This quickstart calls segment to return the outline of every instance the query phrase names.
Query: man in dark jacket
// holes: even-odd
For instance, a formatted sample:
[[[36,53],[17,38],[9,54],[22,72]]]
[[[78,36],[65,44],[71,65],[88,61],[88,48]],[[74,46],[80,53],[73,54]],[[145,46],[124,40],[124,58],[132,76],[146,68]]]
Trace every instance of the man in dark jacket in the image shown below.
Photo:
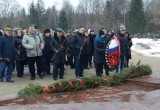
[[[87,52],[87,48],[88,38],[86,38],[84,34],[85,30],[84,27],[80,26],[79,31],[73,36],[71,41],[70,43],[73,50],[75,62],[75,73],[76,77],[83,77],[83,74],[85,62],[85,56]]]
[[[6,82],[15,82],[10,78],[12,78],[13,66],[13,62],[15,58],[15,43],[14,39],[12,35],[12,29],[8,27],[7,26],[4,30],[4,34],[5,32],[4,36],[0,37],[0,82],[3,82],[4,72],[6,67],[8,67],[7,70],[8,68],[6,75]]]
[[[43,68],[42,73],[43,71],[43,75],[44,77],[47,73],[47,75],[51,75],[50,70],[50,63],[52,55],[51,47],[52,41],[52,39],[50,29],[46,29],[45,31],[44,29],[44,36],[43,34],[45,44],[44,47],[43,52],[42,50],[43,56]]]
[[[67,41],[63,34],[64,34],[64,33],[63,29],[59,28],[57,28],[53,38],[52,39],[52,45],[51,49],[53,50],[54,54],[52,59],[53,61],[53,79],[56,80],[57,80],[58,74],[60,79],[64,79],[64,65],[66,61],[65,54],[66,56]]]
[[[22,29],[19,28],[15,30],[15,33],[16,35],[14,39],[15,39],[15,43],[16,57],[16,63],[17,77],[22,77],[24,73],[24,65],[27,65],[27,55],[26,50],[22,45],[22,41],[23,37],[22,33]]]
[[[89,49],[90,47],[88,59],[89,63],[89,66],[92,67],[92,58],[94,54],[94,41],[96,36],[95,33],[94,29],[90,29],[89,36],[88,34],[89,38]]]
[[[126,27],[122,24],[121,23],[120,28],[119,32],[115,35],[118,37],[120,44],[120,61],[119,65],[117,65],[116,69],[116,73],[118,73],[124,68],[126,61],[127,49],[128,45],[127,41],[128,42],[126,35],[125,37]]]

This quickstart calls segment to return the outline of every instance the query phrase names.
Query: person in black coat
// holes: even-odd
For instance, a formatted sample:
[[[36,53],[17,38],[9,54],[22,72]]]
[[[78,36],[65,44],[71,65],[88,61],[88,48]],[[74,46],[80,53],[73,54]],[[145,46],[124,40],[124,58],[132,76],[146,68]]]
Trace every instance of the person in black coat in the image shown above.
[[[16,63],[17,77],[22,77],[24,73],[24,66],[27,65],[27,55],[26,50],[22,45],[22,38],[23,40],[22,30],[20,29],[16,29],[15,32],[16,36],[14,37],[15,41],[15,45],[16,55]]]
[[[73,59],[75,57],[73,55],[72,48],[68,46],[67,51],[67,64],[69,64],[72,70],[73,68],[74,70],[75,66]],[[67,42],[72,39],[72,31],[69,30],[67,33]],[[67,43],[67,45],[68,45],[68,44]]]
[[[64,34],[64,33],[63,29],[59,28],[57,28],[53,38],[52,39],[52,46],[51,48],[54,53],[52,60],[53,60],[53,79],[56,80],[57,80],[58,74],[60,79],[64,79],[64,65],[66,61],[66,57],[65,56],[67,52],[66,50],[67,48],[67,40],[63,34]]]
[[[46,74],[49,75],[51,75],[50,70],[50,63],[52,55],[53,55],[51,50],[52,40],[50,29],[45,29],[47,30],[44,30],[43,36],[45,44],[42,52],[43,54],[43,67],[42,72],[43,76],[46,76]]]
[[[8,27],[7,26],[4,30],[4,34],[5,32],[4,36],[0,37],[0,82],[3,82],[4,73],[7,66],[8,71],[7,69],[6,78],[6,82],[15,82],[12,79],[13,66],[13,62],[15,59],[15,41],[12,35],[12,29]]]
[[[84,36],[85,34],[85,36],[88,40],[87,45],[87,49],[85,57],[85,60],[84,69],[89,69],[88,65],[89,61],[89,55],[91,51],[91,48],[89,43],[89,39],[88,32],[85,32]]]
[[[89,66],[92,67],[92,61],[94,53],[94,42],[96,35],[95,36],[95,31],[92,29],[90,29],[90,32],[88,36],[89,36],[89,49],[90,47],[88,59],[89,63]]]
[[[125,34],[126,30],[126,27],[122,24],[121,26],[120,24],[120,29],[116,35],[118,37],[120,44],[120,61],[119,65],[117,65],[116,69],[116,73],[118,73],[123,70],[124,66],[125,68],[126,60],[127,52],[128,44],[128,40]]]
[[[84,34],[85,30],[84,27],[80,26],[79,30],[72,38],[72,40],[70,40],[70,48],[71,46],[73,50],[72,50],[74,55],[75,67],[75,73],[76,77],[83,77],[84,68],[85,62],[85,56],[87,53],[88,38],[86,38]]]
[[[129,67],[129,59],[133,58],[132,57],[131,54],[131,50],[132,44],[133,46],[132,39],[131,40],[130,35],[127,31],[126,34],[125,34],[128,40],[127,54],[126,59],[126,66]]]
[[[94,43],[94,61],[95,65],[96,75],[101,77],[103,73],[103,69],[105,62],[105,48],[106,40],[105,36],[106,36],[104,31],[102,30],[100,30],[98,35],[96,37]]]

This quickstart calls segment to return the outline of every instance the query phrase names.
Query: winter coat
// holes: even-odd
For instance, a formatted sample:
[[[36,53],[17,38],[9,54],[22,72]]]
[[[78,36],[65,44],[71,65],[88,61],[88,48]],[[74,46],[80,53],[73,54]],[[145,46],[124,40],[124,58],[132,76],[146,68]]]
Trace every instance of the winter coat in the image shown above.
[[[89,34],[89,48],[90,48],[89,52],[93,55],[94,55],[94,42],[96,35]]]
[[[51,36],[49,37],[44,37],[44,40],[45,44],[43,50],[43,56],[50,57],[54,56],[53,55],[53,53],[51,49],[52,43],[52,37]]]
[[[98,35],[97,35],[94,42],[94,63],[104,63],[105,61],[105,38],[102,38]]]
[[[127,59],[131,59],[132,58],[131,54],[131,50],[132,44],[133,46],[132,40],[129,36],[128,38],[128,42],[127,55]]]
[[[82,55],[86,55],[87,53],[87,48],[88,50],[87,45],[88,45],[87,42],[84,42],[85,38],[86,39],[85,35],[80,34],[82,33],[77,32],[77,34],[75,34],[69,42],[70,47],[73,49],[74,50],[72,50],[74,55],[77,56],[80,54]],[[81,46],[82,47],[81,54],[80,52]]]
[[[14,59],[15,61],[15,41],[13,37],[13,36],[8,37],[7,35],[3,35],[5,36],[1,36],[0,39],[0,58],[6,59],[7,58],[8,58],[13,61]]]
[[[27,53],[27,57],[33,57],[42,56],[42,51],[44,47],[44,41],[42,36],[40,35],[33,35],[29,34],[27,35],[26,35],[23,37],[22,44],[26,49]],[[33,46],[33,49],[31,49],[31,46]]]
[[[21,36],[22,37],[17,37],[13,38],[15,39],[15,44],[16,56],[16,60],[22,61],[27,60],[27,54],[26,50],[22,45],[22,41],[23,37]]]
[[[67,50],[67,39],[63,36],[61,37],[61,41],[55,33],[54,37],[52,37],[52,45],[51,50],[52,50],[54,54],[52,60],[54,61],[52,62],[56,64],[61,63],[65,63],[66,61],[66,57],[65,56],[67,52],[66,48]]]
[[[121,34],[119,31],[116,35],[118,37],[120,44],[120,56],[122,57],[127,56],[127,55],[128,41],[126,36]]]

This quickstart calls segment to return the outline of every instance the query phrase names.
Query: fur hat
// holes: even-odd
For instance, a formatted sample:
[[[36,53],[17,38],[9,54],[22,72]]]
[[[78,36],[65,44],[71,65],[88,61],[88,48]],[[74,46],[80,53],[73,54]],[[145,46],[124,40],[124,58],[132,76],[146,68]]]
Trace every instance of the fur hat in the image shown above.
[[[44,34],[49,33],[51,33],[50,29],[46,29],[45,31],[44,29]]]
[[[105,35],[105,31],[101,30],[99,32],[99,36]]]

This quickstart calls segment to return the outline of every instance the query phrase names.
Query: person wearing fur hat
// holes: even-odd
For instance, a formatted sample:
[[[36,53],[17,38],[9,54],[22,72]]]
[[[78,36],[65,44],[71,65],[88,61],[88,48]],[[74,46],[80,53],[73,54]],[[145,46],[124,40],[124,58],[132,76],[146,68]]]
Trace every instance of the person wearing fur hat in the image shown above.
[[[22,42],[23,36],[22,29],[18,28],[15,30],[15,35],[14,40],[15,38],[15,43],[16,57],[16,63],[17,77],[22,77],[24,73],[24,66],[27,65],[27,56],[26,49],[22,46]]]
[[[7,66],[6,81],[7,82],[15,82],[12,80],[13,64],[13,63],[15,59],[15,41],[12,35],[12,29],[9,27],[5,27],[4,31],[4,35],[0,37],[0,82],[3,82],[3,77],[5,76],[4,73]]]
[[[92,67],[92,60],[94,53],[94,41],[96,37],[95,32],[95,30],[94,29],[90,29],[89,36],[88,34],[89,38],[89,49],[90,47],[89,51],[89,55],[88,58],[89,56],[88,60],[89,62],[89,66]]]
[[[121,23],[120,28],[117,34],[115,35],[118,37],[120,44],[120,62],[117,66],[116,69],[116,73],[119,73],[122,69],[123,71],[123,69],[125,66],[127,53],[128,41],[128,40],[125,34],[126,34],[126,27],[122,24]]]
[[[105,36],[105,31],[101,29],[99,32],[99,33],[96,37],[94,43],[94,59],[96,74],[97,76],[101,77],[103,73],[103,69],[105,61],[105,45],[106,37],[105,39],[106,34]]]
[[[67,46],[67,40],[64,35],[64,32],[62,28],[56,28],[55,33],[53,38],[52,36],[52,46],[51,48],[54,54],[52,58],[53,62],[53,80],[57,80],[58,76],[60,79],[64,79],[64,65],[66,61],[66,54],[67,50],[66,52]]]
[[[45,44],[44,47],[43,52],[42,50],[43,56],[43,68],[42,72],[43,76],[46,76],[46,74],[49,75],[51,75],[50,70],[50,63],[52,55],[53,55],[52,52],[51,48],[52,42],[51,32],[50,29],[45,29],[47,30],[44,30],[43,36]]]

